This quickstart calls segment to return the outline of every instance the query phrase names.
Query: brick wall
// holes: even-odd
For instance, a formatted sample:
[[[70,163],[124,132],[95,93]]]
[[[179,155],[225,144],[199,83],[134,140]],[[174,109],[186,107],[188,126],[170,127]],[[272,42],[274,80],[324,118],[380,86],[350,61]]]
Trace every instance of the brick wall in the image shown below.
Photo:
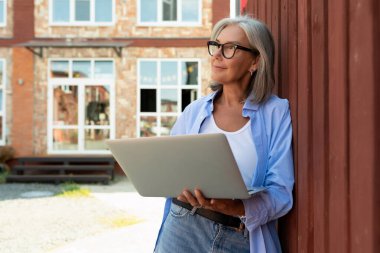
[[[33,73],[34,69],[33,62],[33,56],[27,49],[21,48],[13,48],[13,59],[12,82],[12,117],[13,115],[11,132],[12,146],[15,148],[17,156],[29,155],[33,154],[33,129],[35,126],[33,120],[34,99],[33,95],[34,78]]]
[[[180,37],[188,38],[209,36],[212,25],[212,0],[202,0],[202,25],[197,27],[149,27],[137,26],[137,0],[115,0],[116,8],[116,25],[107,27],[87,26],[63,27],[49,26],[49,0],[39,0],[35,2],[35,37],[41,37],[58,38],[65,34],[66,37],[85,38],[107,38],[111,37],[115,38],[138,37],[150,38],[155,37],[175,38]],[[229,1],[223,1],[224,5],[229,5]]]

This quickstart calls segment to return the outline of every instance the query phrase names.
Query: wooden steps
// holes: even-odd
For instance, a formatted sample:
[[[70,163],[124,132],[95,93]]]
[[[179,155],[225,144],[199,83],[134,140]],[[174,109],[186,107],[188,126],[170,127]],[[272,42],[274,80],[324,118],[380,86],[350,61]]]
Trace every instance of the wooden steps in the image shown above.
[[[48,182],[57,183],[70,181],[71,182],[100,182],[108,185],[109,181],[114,179],[114,171],[115,161],[112,156],[76,156],[58,155],[56,156],[24,157],[17,158],[17,163],[11,167],[11,174],[7,176],[7,182]]]

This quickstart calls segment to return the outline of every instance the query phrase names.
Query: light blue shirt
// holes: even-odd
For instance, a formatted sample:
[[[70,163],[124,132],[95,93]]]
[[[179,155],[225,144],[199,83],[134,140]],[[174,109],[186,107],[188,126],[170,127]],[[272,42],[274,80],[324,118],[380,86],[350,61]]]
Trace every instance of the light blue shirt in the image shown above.
[[[267,191],[261,193],[243,201],[246,216],[245,225],[249,231],[250,241],[250,253],[272,253],[281,252],[281,248],[276,228],[276,223],[278,218],[286,214],[291,208],[293,203],[292,192],[294,181],[294,173],[291,141],[292,143],[292,130],[289,103],[287,99],[281,99],[273,94],[265,103],[259,104],[253,104],[248,97],[243,107],[242,116],[250,118],[252,134],[258,158],[257,165],[251,184],[252,187],[263,186],[267,187]],[[211,116],[213,109],[213,100],[216,94],[216,92],[195,101],[188,106],[177,120],[171,131],[171,135],[199,134],[204,118]],[[171,199],[167,199],[165,205],[163,221],[164,222],[169,212],[171,203]]]

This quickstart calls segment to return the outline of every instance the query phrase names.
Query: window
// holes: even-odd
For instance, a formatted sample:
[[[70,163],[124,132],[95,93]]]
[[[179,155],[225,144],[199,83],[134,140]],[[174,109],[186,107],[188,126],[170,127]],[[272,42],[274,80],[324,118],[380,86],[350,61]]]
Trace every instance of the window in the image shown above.
[[[187,25],[192,26],[197,25],[201,25],[201,0],[139,0],[138,10],[139,16],[139,23],[142,25],[170,25],[174,26],[179,25]]]
[[[137,135],[143,137],[168,135],[176,119],[186,106],[196,99],[200,93],[200,79],[199,74],[200,64],[199,60],[187,60],[167,59],[163,60],[151,59],[140,59],[138,65],[138,119],[138,128],[139,130]]]
[[[5,69],[6,67],[5,60],[1,59],[0,60],[0,145],[5,145],[5,111],[6,113],[5,106],[5,99],[6,81],[5,83],[6,77],[6,73]]]
[[[50,0],[51,6],[50,10],[51,14],[51,25],[95,25],[97,26],[102,25],[112,25],[114,22],[115,4],[115,0]]]
[[[7,5],[7,0],[0,0],[0,26],[4,26],[6,25],[6,21]]]
[[[114,64],[112,60],[104,59],[95,60],[91,59],[52,59],[49,65],[49,125],[48,144],[50,153],[69,153],[73,152],[94,153],[105,153],[107,148],[104,142],[107,139],[114,138],[114,75]]]

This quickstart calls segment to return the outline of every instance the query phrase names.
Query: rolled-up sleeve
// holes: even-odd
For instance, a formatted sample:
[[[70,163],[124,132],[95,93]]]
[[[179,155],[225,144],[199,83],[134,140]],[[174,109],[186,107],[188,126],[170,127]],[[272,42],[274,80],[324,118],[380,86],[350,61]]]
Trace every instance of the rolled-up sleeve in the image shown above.
[[[272,220],[274,220],[286,214],[291,208],[293,204],[292,192],[294,183],[294,173],[292,149],[292,131],[290,111],[288,102],[286,100],[286,105],[281,108],[273,110],[271,117],[271,123],[269,143],[268,159],[264,183],[267,190],[246,200],[243,200],[246,218],[245,224],[250,231]]]

